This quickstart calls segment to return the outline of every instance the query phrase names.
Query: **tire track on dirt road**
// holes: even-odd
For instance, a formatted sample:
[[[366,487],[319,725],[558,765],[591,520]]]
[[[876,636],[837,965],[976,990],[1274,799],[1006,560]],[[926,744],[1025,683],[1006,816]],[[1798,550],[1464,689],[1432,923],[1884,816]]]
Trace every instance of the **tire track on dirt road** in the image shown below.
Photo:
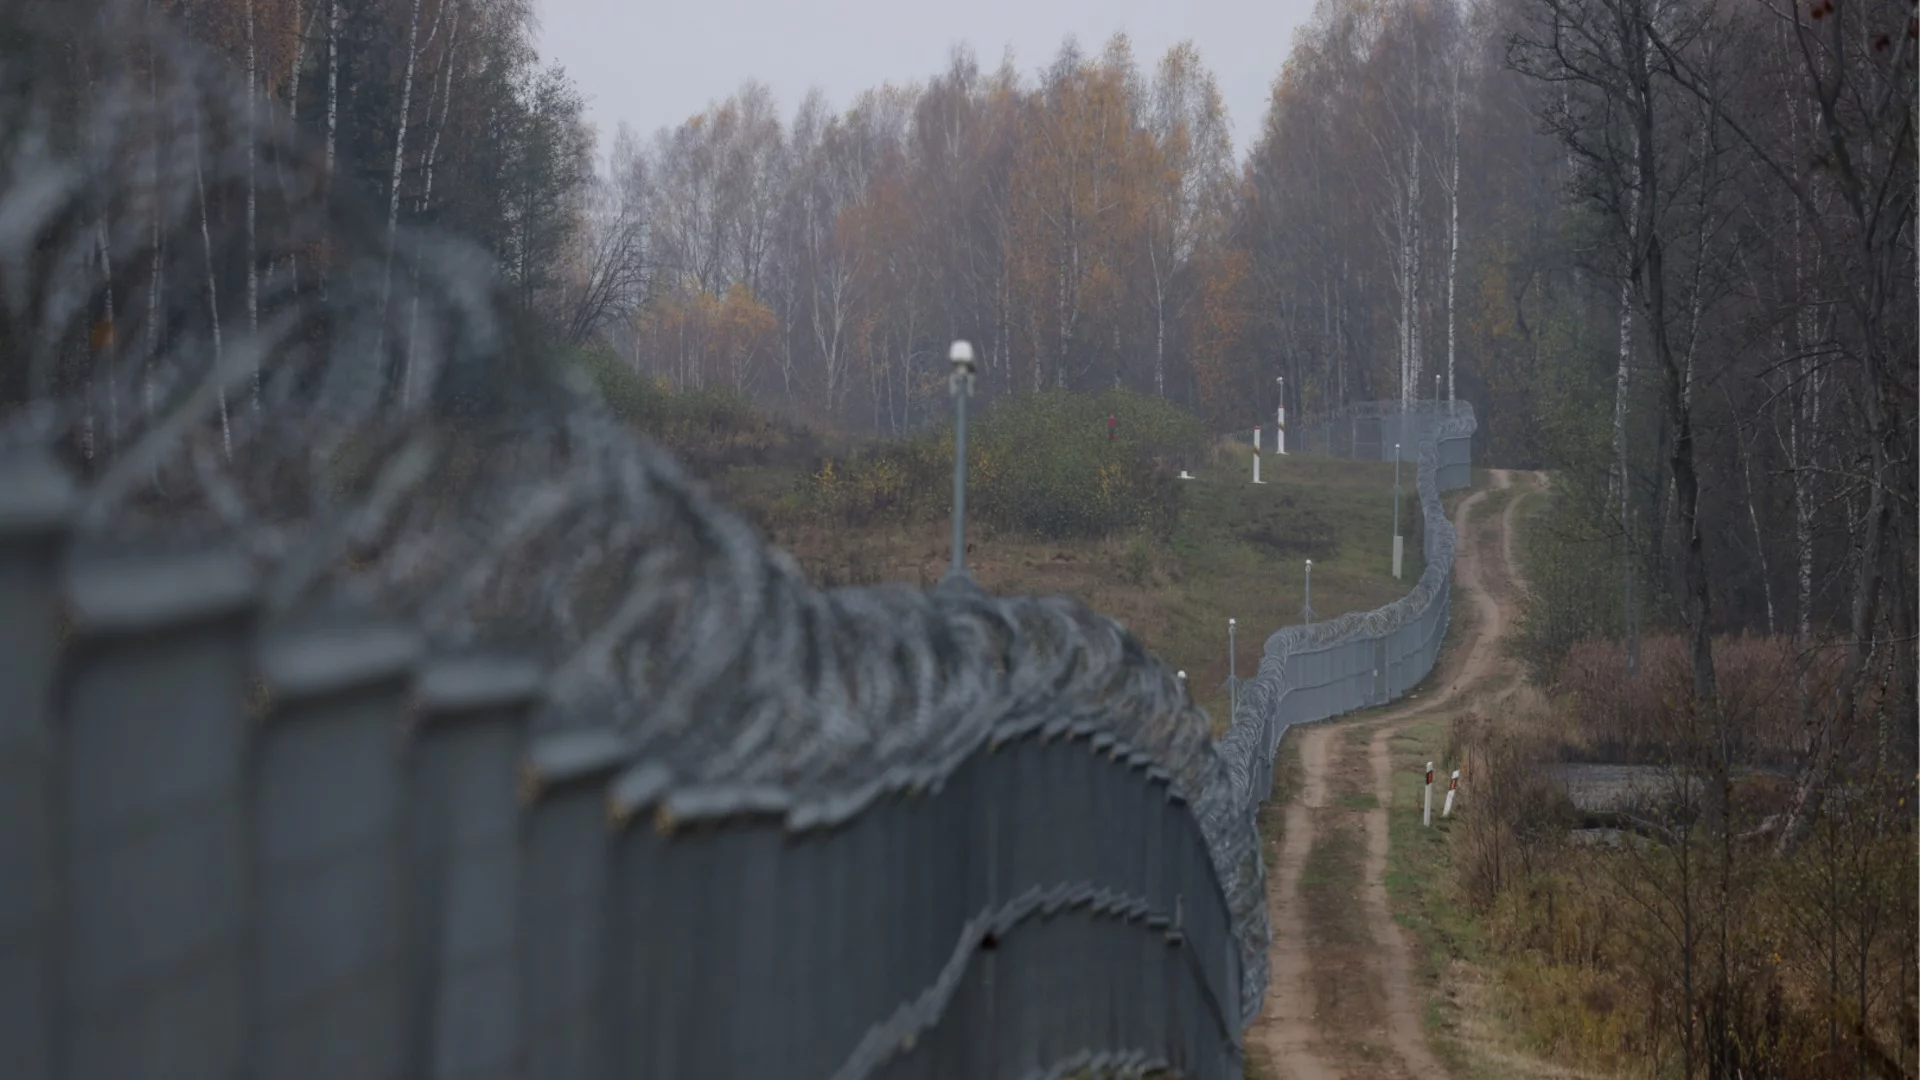
[[[1441,688],[1430,696],[1419,692],[1381,714],[1305,727],[1300,731],[1301,789],[1284,809],[1284,833],[1272,859],[1268,898],[1274,942],[1266,1007],[1247,1036],[1249,1058],[1264,1066],[1264,1076],[1300,1080],[1393,1075],[1425,1078],[1446,1075],[1427,1043],[1413,972],[1413,955],[1401,929],[1393,920],[1385,884],[1393,778],[1389,741],[1409,723],[1480,700],[1498,700],[1519,685],[1519,671],[1499,650],[1517,606],[1517,575],[1511,565],[1515,510],[1524,499],[1544,487],[1544,478],[1531,473],[1493,524],[1473,519],[1488,493],[1515,487],[1511,472],[1493,470],[1494,487],[1474,492],[1455,510],[1454,523],[1461,540],[1455,565],[1455,597],[1471,599],[1474,615],[1461,642],[1424,685]],[[1324,938],[1302,893],[1303,871],[1312,850],[1356,829],[1364,834],[1365,852],[1359,897],[1368,933],[1360,956],[1366,983],[1379,997],[1376,1010],[1321,1009],[1314,983],[1315,940]],[[1365,765],[1372,776],[1372,805],[1364,814],[1342,813],[1328,798],[1329,777],[1362,764],[1344,759],[1359,749],[1344,735],[1368,731]],[[1339,962],[1355,962],[1348,949]]]

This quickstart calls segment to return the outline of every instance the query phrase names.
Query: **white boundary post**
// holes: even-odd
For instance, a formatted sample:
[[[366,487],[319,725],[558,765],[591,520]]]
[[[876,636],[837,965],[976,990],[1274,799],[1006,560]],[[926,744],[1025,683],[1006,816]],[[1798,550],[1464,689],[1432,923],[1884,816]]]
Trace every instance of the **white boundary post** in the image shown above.
[[[1448,787],[1443,804],[1442,818],[1450,817],[1451,809],[1455,800],[1455,795],[1459,781],[1460,770],[1456,769],[1452,771]]]
[[[1280,390],[1280,402],[1277,408],[1277,419],[1276,452],[1281,455],[1286,455],[1285,441],[1284,377],[1279,377],[1278,381]]]
[[[1431,826],[1431,816],[1434,773],[1434,767],[1432,762],[1428,762],[1425,774],[1423,818],[1423,826]]]
[[[1253,444],[1253,484],[1262,484],[1261,474],[1261,429],[1257,425],[1254,429]]]

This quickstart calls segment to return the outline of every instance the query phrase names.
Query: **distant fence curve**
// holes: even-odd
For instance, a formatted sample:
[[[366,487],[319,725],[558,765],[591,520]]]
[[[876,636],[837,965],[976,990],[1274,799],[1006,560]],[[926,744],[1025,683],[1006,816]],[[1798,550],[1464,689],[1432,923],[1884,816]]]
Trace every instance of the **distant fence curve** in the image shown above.
[[[1434,663],[1449,622],[1456,535],[1440,496],[1470,485],[1470,441],[1477,422],[1470,402],[1368,402],[1295,423],[1295,444],[1301,451],[1357,460],[1394,460],[1397,443],[1401,459],[1415,462],[1415,486],[1422,510],[1424,569],[1416,585],[1404,596],[1376,610],[1279,629],[1268,638],[1256,676],[1242,684],[1231,726],[1217,744],[1231,792],[1207,803],[1207,812],[1237,819],[1205,821],[1208,834],[1222,838],[1224,888],[1241,926],[1243,1019],[1250,1023],[1260,1012],[1268,979],[1267,941],[1270,934],[1254,816],[1272,789],[1272,764],[1288,728],[1392,701],[1426,678]]]

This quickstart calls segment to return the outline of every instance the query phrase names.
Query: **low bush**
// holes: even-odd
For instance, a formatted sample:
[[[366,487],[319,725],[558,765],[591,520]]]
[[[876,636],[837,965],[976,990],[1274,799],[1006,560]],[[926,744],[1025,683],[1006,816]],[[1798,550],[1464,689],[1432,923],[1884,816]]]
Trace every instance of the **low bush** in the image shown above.
[[[726,384],[674,389],[662,381],[635,371],[613,354],[598,350],[576,353],[571,360],[593,380],[611,413],[671,452],[693,472],[711,480],[731,466],[763,463],[779,455],[811,452],[811,439],[798,428],[781,422],[757,407],[745,393]]]
[[[1164,403],[1117,390],[1094,398],[1058,392],[1024,395],[997,401],[968,426],[968,517],[987,526],[1054,539],[1102,537],[1128,529],[1163,537],[1171,533],[1179,512],[1179,468],[1199,457],[1205,441],[1197,417]],[[852,524],[879,516],[906,517],[950,512],[953,432],[949,425],[905,440],[875,445],[841,459],[824,461],[810,479],[811,497]],[[1110,439],[1106,420],[1111,414],[1118,421]]]

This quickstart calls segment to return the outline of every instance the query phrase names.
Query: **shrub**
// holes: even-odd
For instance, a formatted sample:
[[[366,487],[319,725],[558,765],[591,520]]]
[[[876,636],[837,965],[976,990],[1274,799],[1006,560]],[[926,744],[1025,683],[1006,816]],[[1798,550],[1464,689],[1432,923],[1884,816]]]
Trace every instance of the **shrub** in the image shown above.
[[[1023,395],[997,401],[969,426],[968,515],[981,524],[1051,538],[1098,537],[1133,528],[1161,537],[1170,533],[1179,513],[1179,463],[1194,460],[1204,443],[1199,422],[1192,414],[1161,402],[1118,391],[1095,397],[1058,393]],[[851,523],[880,516],[949,513],[953,433],[949,427],[861,451],[815,473],[810,493],[818,503]],[[1117,418],[1115,438],[1108,440],[1107,416]]]

